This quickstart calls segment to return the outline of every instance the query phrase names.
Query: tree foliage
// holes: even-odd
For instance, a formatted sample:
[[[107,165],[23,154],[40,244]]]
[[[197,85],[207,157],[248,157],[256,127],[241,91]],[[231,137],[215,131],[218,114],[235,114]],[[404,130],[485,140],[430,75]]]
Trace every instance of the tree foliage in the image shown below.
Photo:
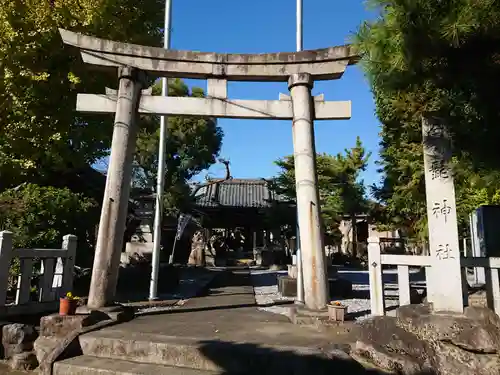
[[[71,169],[93,164],[97,159],[107,154],[110,143],[112,116],[82,116],[75,111],[76,96],[77,92],[103,93],[106,86],[117,87],[117,75],[93,71],[83,64],[76,48],[64,46],[58,33],[58,28],[64,28],[104,38],[150,45],[160,45],[163,14],[158,10],[163,8],[164,2],[159,0],[52,0],[0,0],[0,114],[0,189],[12,187],[24,181],[48,183],[47,171]]]
[[[457,204],[460,226],[464,230],[468,213],[480,204],[497,202],[500,184],[495,171],[499,166],[499,149],[495,143],[500,133],[500,129],[497,125],[500,117],[494,86],[500,77],[500,8],[496,0],[376,0],[370,2],[381,11],[377,21],[363,23],[354,39],[363,58],[362,63],[375,97],[377,114],[382,124],[381,167],[384,177],[383,184],[375,189],[377,198],[385,204],[385,224],[403,228],[410,237],[423,239],[426,235],[426,219],[421,126],[421,116],[427,112],[438,112],[445,120],[454,141],[454,163]]]
[[[78,263],[88,264],[91,256],[89,249],[93,247],[98,215],[98,206],[95,201],[80,194],[76,194],[65,188],[61,189],[50,187],[44,187],[32,184],[24,184],[16,188],[6,190],[0,194],[0,225],[3,230],[12,230],[14,238],[14,246],[22,248],[60,248],[63,235],[72,234],[78,236]]]
[[[344,154],[331,155],[319,152],[316,156],[318,184],[323,223],[326,233],[334,242],[339,241],[341,237],[338,227],[343,215],[351,216],[356,214],[365,213],[368,207],[368,203],[365,194],[364,182],[359,179],[360,173],[366,169],[370,154],[366,152],[358,136],[355,147],[345,150]],[[273,189],[295,202],[296,197],[294,156],[290,155],[276,161],[275,164],[281,169],[273,181]]]
[[[116,74],[95,70],[82,62],[77,48],[63,45],[57,28],[63,28],[107,39],[154,46],[161,46],[164,0],[0,0],[0,157],[0,188],[8,202],[18,200],[17,210],[3,215],[3,226],[13,230],[22,246],[44,246],[60,241],[60,232],[79,234],[79,248],[94,242],[77,230],[87,228],[85,221],[79,228],[69,225],[68,216],[80,216],[79,220],[97,222],[98,210],[87,210],[91,196],[97,200],[105,182],[91,173],[84,174],[97,181],[89,186],[83,186],[81,176],[97,161],[108,155],[112,133],[113,116],[80,114],[75,111],[76,93],[104,93],[106,87],[116,88],[118,82]],[[220,149],[222,133],[214,121],[194,118],[169,118],[167,186],[172,200],[176,201],[190,191],[184,182],[211,164]],[[137,166],[143,167],[144,180],[155,180],[159,123],[159,119],[143,117],[135,161]],[[191,93],[181,81],[175,80],[171,85],[170,96],[203,96],[202,90],[193,89]],[[36,183],[18,191],[6,190],[25,182]],[[41,202],[31,204],[36,195]],[[95,215],[92,220],[83,214]],[[60,188],[67,184],[71,190]],[[21,219],[30,217],[29,223]],[[57,209],[50,204],[59,204]]]

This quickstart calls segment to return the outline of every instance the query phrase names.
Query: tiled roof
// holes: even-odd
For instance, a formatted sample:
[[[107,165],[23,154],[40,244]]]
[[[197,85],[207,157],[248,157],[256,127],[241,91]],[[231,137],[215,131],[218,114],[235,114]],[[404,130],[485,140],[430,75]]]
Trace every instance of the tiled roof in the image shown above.
[[[233,179],[202,187],[196,194],[196,199],[198,207],[218,207],[222,206],[243,208],[248,207],[261,208],[268,207],[274,202],[286,202],[287,200],[283,197],[278,195],[269,189],[269,182],[264,179]]]

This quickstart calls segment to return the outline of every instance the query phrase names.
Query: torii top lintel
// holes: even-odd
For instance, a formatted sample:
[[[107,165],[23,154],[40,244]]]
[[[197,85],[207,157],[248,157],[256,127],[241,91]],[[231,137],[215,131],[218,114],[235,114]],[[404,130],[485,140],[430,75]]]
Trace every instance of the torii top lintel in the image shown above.
[[[330,80],[340,78],[348,65],[354,64],[360,59],[351,46],[343,46],[289,53],[241,54],[229,54],[172,50],[111,41],[60,29],[60,33],[64,43],[79,48],[84,62],[105,67],[114,68],[125,66],[134,67],[158,76],[201,79],[214,78],[220,78],[236,81],[287,81],[292,74],[299,73],[308,73],[316,80]]]

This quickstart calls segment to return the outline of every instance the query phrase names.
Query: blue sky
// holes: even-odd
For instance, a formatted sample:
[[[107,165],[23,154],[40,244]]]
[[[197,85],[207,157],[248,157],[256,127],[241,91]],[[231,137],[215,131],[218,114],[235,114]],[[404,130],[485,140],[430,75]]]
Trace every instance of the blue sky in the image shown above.
[[[171,49],[242,53],[263,53],[295,50],[295,0],[254,0],[250,2],[227,0],[173,0],[172,32],[171,37]],[[356,136],[360,136],[366,148],[373,153],[369,169],[363,177],[367,185],[379,181],[374,162],[378,154],[379,124],[374,114],[374,105],[372,95],[360,68],[351,66],[340,80],[316,83],[313,94],[325,93],[325,100],[352,100],[352,119],[344,121],[318,121],[315,125],[317,151],[335,154],[354,145]],[[225,134],[221,156],[230,159],[232,175],[236,178],[270,177],[278,173],[273,161],[292,152],[291,121],[239,120],[220,119],[219,123]],[[372,17],[374,13],[369,13],[363,0],[304,0],[304,49],[313,49],[345,44],[361,22]],[[279,92],[288,93],[286,83],[236,83],[229,83],[228,96],[233,99],[278,99]],[[210,170],[211,174],[216,175],[223,173],[223,166],[217,166]],[[206,88],[205,82],[189,80],[188,84]]]

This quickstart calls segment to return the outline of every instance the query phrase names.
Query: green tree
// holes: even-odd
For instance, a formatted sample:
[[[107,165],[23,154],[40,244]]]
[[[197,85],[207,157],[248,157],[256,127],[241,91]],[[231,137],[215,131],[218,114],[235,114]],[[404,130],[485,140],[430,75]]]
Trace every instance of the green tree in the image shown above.
[[[369,158],[371,154],[366,152],[359,137],[357,137],[356,144],[353,148],[345,150],[345,155],[337,155],[337,160],[341,167],[341,171],[340,175],[342,179],[341,183],[339,187],[343,213],[349,215],[351,219],[351,228],[353,237],[352,248],[352,253],[353,257],[357,257],[357,214],[364,213],[368,213],[369,206],[365,194],[365,187],[364,182],[359,180],[361,172],[366,170]]]
[[[58,33],[58,28],[64,28],[104,38],[157,46],[161,44],[161,26],[163,18],[164,1],[160,0],[100,0],[0,0],[0,114],[0,190],[15,186],[25,181],[49,184],[53,174],[47,171],[72,169],[90,165],[108,153],[112,131],[112,117],[99,115],[93,116],[82,116],[75,111],[76,96],[77,92],[103,93],[106,86],[117,87],[117,75],[92,70],[83,64],[76,48],[64,46]]]
[[[165,192],[165,207],[175,211],[187,209],[191,201],[191,193],[188,183],[190,179],[216,162],[222,145],[223,132],[214,119],[210,119],[195,117],[169,117],[167,125]],[[155,192],[158,164],[158,153],[160,132],[159,127],[160,120],[158,115],[141,118],[141,127],[138,137],[136,151],[134,159],[134,186],[150,192]],[[169,80],[169,96],[179,96],[204,97],[203,89],[198,88],[192,88],[191,92],[185,83],[179,79]],[[153,95],[159,95],[161,91],[161,85],[156,83],[153,87]]]
[[[337,186],[341,181],[336,168],[338,167],[335,156],[321,153],[316,155],[319,193],[322,213],[323,225],[325,229],[325,233],[332,241],[336,243],[341,239],[338,227],[341,218],[340,216],[342,204],[338,192]],[[295,168],[293,155],[288,155],[274,162],[280,168],[280,172],[273,180],[270,186],[271,188],[291,201],[296,201]]]
[[[117,74],[93,70],[82,62],[77,49],[63,45],[57,28],[64,28],[104,38],[149,45],[161,46],[161,33],[163,1],[157,0],[17,0],[0,0],[0,190],[2,206],[16,209],[1,212],[2,228],[14,231],[16,245],[24,247],[59,247],[62,234],[73,233],[79,237],[78,262],[85,263],[91,258],[95,225],[100,216],[95,200],[100,200],[105,181],[90,168],[97,160],[108,154],[112,132],[113,116],[83,116],[75,111],[76,93],[104,93],[105,87],[117,87]],[[24,182],[32,183],[21,189],[10,190]]]
[[[478,165],[498,166],[498,149],[495,142],[500,132],[497,125],[500,113],[493,85],[500,77],[499,45],[500,33],[500,8],[496,0],[371,0],[373,4],[380,9],[380,16],[376,21],[363,23],[357,35],[357,42],[363,57],[362,65],[367,73],[377,100],[377,109],[384,123],[391,120],[397,122],[401,120],[411,121],[414,114],[419,116],[426,111],[438,111],[445,119],[454,138],[456,149],[466,153]]]
[[[78,236],[78,246],[77,263],[89,266],[93,255],[90,250],[93,246],[98,215],[98,205],[94,200],[72,192],[66,188],[61,189],[50,187],[44,187],[32,184],[24,184],[16,188],[6,190],[0,194],[0,225],[3,230],[12,230],[14,237],[14,246],[22,248],[60,248],[63,235],[72,234]]]
[[[332,242],[337,243],[342,239],[338,228],[343,215],[349,215],[354,223],[357,214],[366,212],[368,205],[365,195],[364,183],[358,179],[361,171],[365,170],[370,156],[365,150],[359,136],[353,148],[345,150],[345,154],[332,155],[321,153],[316,155],[319,194],[322,212],[322,216],[325,232]],[[294,201],[296,197],[295,182],[294,159],[292,155],[278,160],[274,163],[281,169],[273,181],[273,188],[279,193]],[[352,251],[354,256],[356,255],[356,248],[354,244]],[[354,236],[356,235],[354,226]]]
[[[500,113],[492,84],[500,78],[499,52],[500,8],[495,0],[376,0],[370,2],[381,11],[377,20],[363,23],[354,39],[363,58],[361,63],[370,83],[375,97],[377,114],[382,124],[381,160],[380,167],[385,176],[382,185],[375,188],[375,195],[385,206],[384,223],[390,226],[402,228],[408,236],[420,241],[426,237],[427,232],[421,127],[421,117],[426,112],[438,112],[444,118],[453,137],[455,149],[454,166],[458,216],[461,230],[465,230],[467,214],[478,204],[496,202],[500,185],[497,173],[499,148],[495,145],[500,129],[497,125]]]

